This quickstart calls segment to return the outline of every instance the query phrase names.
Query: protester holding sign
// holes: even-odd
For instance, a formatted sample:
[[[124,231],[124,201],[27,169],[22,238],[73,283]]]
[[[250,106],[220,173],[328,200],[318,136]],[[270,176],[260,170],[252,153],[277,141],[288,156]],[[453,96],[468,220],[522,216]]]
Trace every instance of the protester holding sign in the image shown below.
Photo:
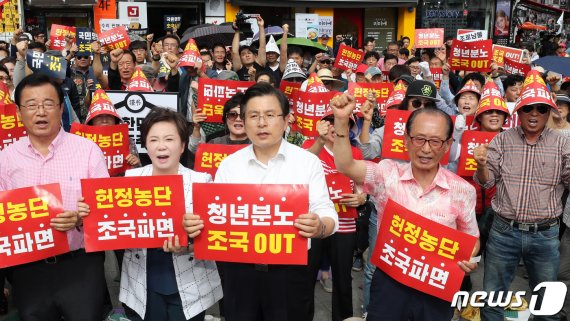
[[[232,44],[232,61],[233,69],[238,75],[240,80],[245,81],[254,80],[254,77],[249,77],[250,71],[261,71],[265,69],[266,61],[266,38],[265,34],[264,21],[260,15],[256,17],[259,30],[259,46],[257,50],[249,46],[239,46],[240,36],[240,32],[235,21],[233,22],[233,29],[237,32],[235,32]]]
[[[65,133],[61,127],[64,95],[60,85],[43,74],[33,74],[23,79],[15,90],[15,100],[18,106],[22,121],[28,133],[28,138],[23,138],[0,153],[0,189],[5,190],[51,183],[59,183],[62,191],[64,211],[51,221],[51,227],[59,231],[67,232],[71,252],[40,261],[18,266],[12,267],[12,281],[15,303],[22,320],[59,320],[64,316],[72,320],[88,320],[99,321],[105,312],[103,306],[107,292],[103,268],[104,253],[94,253],[86,254],[82,247],[83,242],[82,223],[77,211],[77,202],[81,194],[80,178],[108,177],[106,162],[100,149],[93,142],[75,135]],[[58,280],[58,282],[46,282],[46,280]]]
[[[550,112],[558,113],[558,109],[540,73],[534,69],[527,76],[524,83],[521,96],[517,101],[513,113],[518,112],[521,125],[497,135],[490,144],[482,144],[474,150],[474,157],[477,162],[477,171],[474,175],[474,180],[486,189],[497,185],[497,192],[492,202],[492,209],[496,212],[486,248],[484,287],[484,291],[508,291],[521,256],[528,272],[531,288],[540,282],[556,280],[560,260],[559,245],[559,217],[562,212],[562,194],[570,179],[570,140],[553,130],[545,127]],[[482,317],[486,320],[504,320],[504,308],[485,306],[482,311]],[[536,290],[538,297],[537,304],[541,304],[545,289]],[[557,320],[552,317],[534,317],[541,320]]]
[[[353,159],[348,140],[342,136],[348,131],[348,120],[355,105],[354,98],[346,94],[331,101],[335,116],[335,125],[337,136],[333,150],[337,169],[354,180],[356,184],[364,184],[364,191],[375,198],[379,221],[382,216],[384,208],[389,198],[426,218],[471,235],[478,236],[475,214],[475,191],[469,184],[454,174],[441,167],[439,163],[450,147],[453,125],[451,118],[443,112],[434,108],[422,108],[413,112],[406,124],[406,145],[410,159],[409,163],[399,163],[392,160],[384,160],[377,164]],[[403,320],[409,318],[416,320],[450,320],[453,315],[453,311],[448,302],[434,297],[399,283],[377,268],[372,281],[367,320]],[[473,271],[478,264],[462,261],[457,264],[466,273]],[[478,244],[473,250],[473,254],[478,252]]]
[[[246,133],[253,144],[229,156],[222,162],[216,175],[215,182],[227,183],[288,184],[308,184],[309,194],[309,213],[300,215],[294,224],[300,236],[307,238],[326,238],[338,229],[338,217],[327,191],[322,165],[317,157],[283,140],[283,135],[288,125],[289,105],[285,96],[271,85],[264,83],[258,83],[247,90],[241,104]],[[284,265],[285,266],[226,263],[224,270],[224,295],[225,317],[227,321],[240,320],[311,321],[313,317],[314,299],[314,286],[316,275],[316,267]],[[198,237],[204,225],[199,215],[185,215],[185,225],[190,237]],[[309,263],[316,253],[309,249]]]

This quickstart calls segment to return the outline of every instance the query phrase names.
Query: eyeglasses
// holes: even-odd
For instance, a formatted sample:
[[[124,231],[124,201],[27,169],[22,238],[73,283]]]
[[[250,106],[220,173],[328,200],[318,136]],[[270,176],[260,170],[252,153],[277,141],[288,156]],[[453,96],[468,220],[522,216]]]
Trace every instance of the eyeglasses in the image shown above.
[[[55,109],[60,104],[51,100],[47,100],[41,103],[34,102],[34,101],[29,103],[28,105],[23,105],[19,106],[22,107],[32,113],[37,111],[41,105],[44,109],[46,111],[51,111]]]
[[[529,113],[535,109],[541,114],[546,114],[548,111],[550,107],[545,105],[537,105],[539,106],[533,105],[526,105],[520,109],[525,113]]]
[[[331,61],[329,60],[325,60],[320,62],[322,63],[320,64],[331,64]]]
[[[226,113],[226,117],[228,120],[235,121],[238,117],[242,118],[241,117],[240,113],[233,111]]]
[[[0,76],[0,81],[9,81],[10,79],[10,77],[8,76]]]
[[[420,108],[423,104],[423,107],[431,108],[436,107],[435,103],[432,101],[425,102],[425,103],[418,99],[413,99],[415,100],[411,100],[412,106],[417,109],[418,108]]]
[[[87,56],[76,56],[75,58],[79,60],[88,59],[91,57]]]
[[[430,148],[436,151],[440,150],[444,145],[447,141],[448,140],[443,140],[435,138],[431,139],[427,139],[423,137],[421,137],[413,136],[415,137],[409,136],[413,145],[417,147],[423,147],[427,141],[430,147]]]
[[[270,123],[274,121],[279,117],[281,117],[285,115],[283,114],[277,114],[269,113],[264,115],[256,114],[250,114],[246,116],[246,118],[247,120],[259,122],[262,119],[266,120],[269,124]]]

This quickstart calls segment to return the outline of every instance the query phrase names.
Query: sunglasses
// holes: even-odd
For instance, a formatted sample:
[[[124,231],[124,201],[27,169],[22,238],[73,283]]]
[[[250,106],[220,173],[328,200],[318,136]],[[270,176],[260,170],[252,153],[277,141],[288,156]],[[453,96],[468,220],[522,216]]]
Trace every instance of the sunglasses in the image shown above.
[[[238,117],[239,116],[241,117],[239,113],[234,111],[233,111],[226,113],[226,118],[229,120],[235,121]]]
[[[539,106],[533,105],[526,105],[520,109],[525,113],[529,113],[535,109],[541,114],[546,114],[548,111],[550,107],[545,105],[537,105]]]
[[[331,60],[323,60],[325,61],[321,61],[321,64],[331,64]]]
[[[492,114],[502,115],[500,114],[504,112],[502,112],[498,110],[494,110],[494,109],[492,110],[488,110],[483,112],[482,115],[494,115]]]
[[[91,57],[87,56],[76,56],[75,58],[79,60],[84,59],[88,59]]]
[[[429,101],[424,103],[420,100],[416,99],[411,101],[413,107],[417,109],[418,107],[419,109],[422,105],[425,107],[432,107],[432,108],[436,106],[434,102],[433,101]]]

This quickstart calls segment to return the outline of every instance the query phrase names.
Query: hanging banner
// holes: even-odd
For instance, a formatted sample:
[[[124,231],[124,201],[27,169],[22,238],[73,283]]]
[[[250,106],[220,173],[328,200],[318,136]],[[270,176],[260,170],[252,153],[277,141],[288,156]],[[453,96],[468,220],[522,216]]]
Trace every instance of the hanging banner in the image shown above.
[[[244,144],[234,145],[217,144],[203,143],[198,145],[198,148],[196,152],[194,170],[198,172],[203,172],[208,173],[214,178],[219,167],[221,162],[228,156],[243,148],[249,145]]]
[[[38,51],[28,50],[26,55],[27,55],[26,61],[28,66],[33,72],[42,73],[46,74],[49,77],[59,79],[65,79],[66,75],[67,67],[68,63],[65,57],[58,57],[45,53]]]
[[[452,70],[461,70],[470,71],[487,72],[491,70],[491,56],[493,44],[492,45],[492,40],[485,40],[474,42],[463,42],[458,40],[454,40],[452,45],[451,52],[449,59],[450,65]]]
[[[50,222],[55,216],[64,212],[61,192],[59,184],[48,184],[5,191],[0,191],[0,268],[24,264],[69,252],[67,233],[55,230],[50,227]]]
[[[296,104],[294,107],[294,114],[296,121],[298,131],[303,135],[309,137],[318,137],[319,135],[316,129],[316,124],[325,114],[330,105],[330,100],[338,93],[334,92],[315,93],[303,92],[298,92],[297,97]]]
[[[432,28],[430,29],[415,29],[414,43],[417,48],[441,48],[444,44],[444,35],[445,31],[444,28]]]
[[[306,265],[308,257],[308,240],[298,234],[299,230],[292,225],[299,215],[308,213],[309,208],[308,195],[308,185],[248,184],[215,184],[193,183],[194,212],[204,221],[204,227],[200,234],[194,240],[194,251],[196,259],[232,262],[262,264],[277,264]]]
[[[346,70],[349,69],[355,72],[362,61],[364,56],[363,52],[348,46],[343,43],[341,43],[337,54],[335,58],[334,64],[333,66],[342,70]]]
[[[477,240],[474,236],[459,231],[436,222],[410,211],[403,206],[389,199],[384,209],[377,240],[371,259],[372,263],[398,282],[409,287],[444,300],[451,302],[455,293],[460,290],[465,273],[456,262],[465,260],[469,261]]]
[[[100,22],[100,31],[97,33],[99,34],[110,30],[120,26],[123,26],[128,29],[129,25],[129,21],[126,19],[101,19]]]
[[[385,116],[386,110],[386,103],[389,97],[393,90],[394,86],[392,83],[359,83],[349,82],[348,89],[348,93],[354,97],[356,102],[356,106],[353,112],[360,117],[362,117],[360,110],[361,106],[366,102],[369,92],[374,92],[378,106],[380,114]]]
[[[164,241],[170,237],[179,236],[180,246],[187,246],[188,239],[182,223],[186,211],[184,199],[185,195],[182,175],[169,175],[167,176],[148,176],[81,179],[82,194],[90,208],[90,213],[84,220],[85,250],[89,252],[108,250],[134,248],[162,248]]]
[[[130,1],[126,2],[120,1],[122,2],[118,2],[119,7],[119,11],[118,11],[120,19],[125,19],[129,21],[129,25],[136,29],[144,29],[148,28],[147,15],[147,2],[134,2]]]
[[[106,159],[108,167],[109,175],[112,177],[123,173],[130,168],[126,160],[126,158],[130,153],[128,130],[128,124],[122,124],[110,126],[90,126],[77,123],[73,123],[69,132],[89,139],[98,145],[102,151]],[[92,114],[94,111],[92,108]]]
[[[474,131],[468,130],[463,133],[461,141],[461,148],[459,161],[457,169],[457,175],[464,177],[473,177],[473,176],[477,169],[477,163],[474,158],[474,149],[482,144],[488,144],[498,134],[495,132],[488,132]]]
[[[295,37],[300,38],[307,38],[316,41],[318,37],[319,21],[319,15],[317,14],[295,13]]]
[[[338,172],[334,173],[330,173],[325,175],[325,177],[330,198],[333,203],[338,214],[339,218],[357,218],[358,215],[355,207],[348,207],[348,206],[344,204],[340,204],[340,202],[343,198],[342,194],[352,194],[353,192],[352,184],[350,178],[349,178],[343,174]]]
[[[14,143],[23,137],[27,136],[27,133],[17,111],[17,107],[16,104],[9,104],[5,105],[0,105],[0,151],[5,149],[8,146]]]
[[[205,122],[223,123],[222,117],[223,115],[224,104],[237,93],[246,91],[250,87],[254,85],[255,81],[243,81],[223,80],[204,78],[198,78],[198,104],[197,108],[201,109],[208,117]]]

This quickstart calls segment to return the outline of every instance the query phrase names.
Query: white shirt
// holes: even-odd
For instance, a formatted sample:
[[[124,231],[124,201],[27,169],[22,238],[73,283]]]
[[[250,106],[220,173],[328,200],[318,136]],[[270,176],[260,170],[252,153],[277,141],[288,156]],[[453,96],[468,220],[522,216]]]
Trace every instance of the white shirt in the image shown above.
[[[338,230],[338,215],[328,193],[324,172],[321,162],[317,156],[299,147],[282,140],[279,150],[276,156],[265,165],[256,158],[252,145],[240,150],[229,156],[221,162],[214,181],[216,183],[263,184],[309,184],[309,212],[317,214],[321,218],[328,217],[335,221],[334,232]]]

